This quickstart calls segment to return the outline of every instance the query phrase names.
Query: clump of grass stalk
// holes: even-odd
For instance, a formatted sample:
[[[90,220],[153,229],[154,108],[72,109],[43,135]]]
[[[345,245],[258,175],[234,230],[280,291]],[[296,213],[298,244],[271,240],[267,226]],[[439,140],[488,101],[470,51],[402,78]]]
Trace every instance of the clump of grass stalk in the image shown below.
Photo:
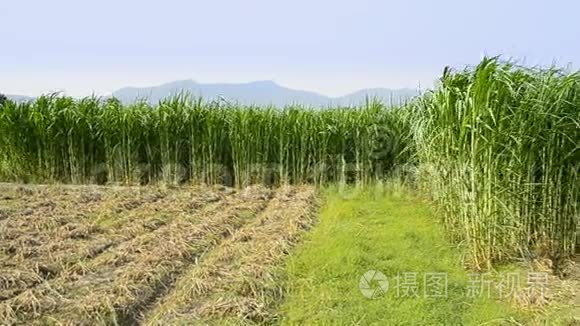
[[[459,71],[445,70],[439,87],[420,101],[415,133],[417,142],[416,148],[424,178],[424,188],[428,189],[442,209],[445,223],[453,235],[469,247],[470,261],[476,267],[490,267],[493,262],[508,260],[514,257],[533,258],[544,254],[558,260],[573,254],[578,221],[578,202],[580,190],[579,168],[580,112],[580,75],[555,69],[525,68],[509,63],[502,63],[496,58],[486,58],[474,69]]]
[[[11,178],[36,182],[90,183],[117,183],[126,184],[161,183],[178,184],[183,182],[234,185],[241,187],[257,183],[264,183],[272,185],[309,183],[322,184],[333,182],[367,184],[383,177],[398,164],[400,152],[404,151],[401,141],[400,129],[387,130],[400,111],[388,107],[377,101],[369,101],[361,107],[316,109],[298,106],[282,108],[246,106],[203,101],[184,94],[179,94],[153,105],[141,101],[126,105],[113,98],[104,100],[92,97],[78,100],[58,95],[43,96],[32,102],[15,104],[10,102],[2,111],[0,122],[3,137],[0,147],[3,171],[11,171]]]

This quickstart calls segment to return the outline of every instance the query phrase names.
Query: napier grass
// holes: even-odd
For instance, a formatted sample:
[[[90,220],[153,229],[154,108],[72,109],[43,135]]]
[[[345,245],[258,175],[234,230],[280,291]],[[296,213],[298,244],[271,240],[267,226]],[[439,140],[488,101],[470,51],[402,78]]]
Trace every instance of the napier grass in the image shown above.
[[[570,256],[575,250],[579,211],[580,75],[556,69],[526,68],[487,57],[478,66],[460,71],[446,69],[436,88],[402,107],[389,107],[375,101],[369,101],[360,107],[315,109],[302,107],[274,108],[247,107],[197,100],[182,95],[153,105],[141,102],[125,106],[115,99],[88,98],[77,100],[68,97],[46,96],[24,103],[5,102],[0,111],[0,174],[4,179],[31,182],[99,183],[145,184],[150,183],[217,183],[241,187],[257,183],[270,185],[312,183],[319,185],[337,183],[373,184],[402,169],[404,178],[429,194],[440,210],[443,221],[453,238],[469,247],[469,263],[480,268],[488,268],[494,262],[520,257],[531,258],[547,256],[557,261]]]

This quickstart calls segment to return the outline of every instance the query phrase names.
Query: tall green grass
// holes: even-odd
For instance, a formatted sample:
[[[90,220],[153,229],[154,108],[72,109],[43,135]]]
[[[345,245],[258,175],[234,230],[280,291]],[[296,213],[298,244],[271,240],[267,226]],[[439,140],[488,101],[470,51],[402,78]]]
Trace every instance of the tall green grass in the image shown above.
[[[428,189],[442,209],[445,223],[454,236],[469,247],[471,264],[487,268],[492,262],[523,256],[532,258],[538,255],[548,255],[556,259],[573,253],[579,213],[578,206],[580,190],[579,170],[580,166],[580,74],[568,73],[555,69],[525,68],[508,63],[502,63],[495,58],[487,58],[473,69],[458,71],[445,70],[439,87],[420,101],[415,133],[424,189]]]
[[[369,101],[360,108],[317,109],[290,107],[283,109],[235,106],[203,101],[182,95],[162,101],[154,106],[141,102],[125,106],[115,99],[101,100],[94,98],[75,100],[68,97],[44,96],[32,102],[17,104],[10,102],[2,108],[0,118],[2,137],[0,148],[4,178],[37,182],[100,183],[108,182],[130,184],[161,182],[174,184],[188,182],[243,186],[254,183],[278,184],[283,183],[325,183],[334,182],[366,184],[383,177],[395,168],[409,138],[399,137],[399,132],[385,132],[385,128],[400,124],[401,108],[388,108],[376,101]]]
[[[98,183],[220,183],[242,187],[254,183],[278,184],[287,183],[351,183],[364,186],[401,170],[434,198],[451,235],[469,248],[469,261],[476,267],[488,267],[494,262],[519,257],[533,258],[539,255],[560,259],[573,254],[579,217],[580,170],[580,75],[555,69],[526,68],[488,58],[476,67],[458,71],[445,70],[438,86],[412,103],[398,107],[390,107],[376,101],[368,101],[361,107],[314,109],[295,106],[284,108],[238,106],[215,102],[207,102],[181,95],[151,105],[144,102],[124,105],[115,99],[102,100],[95,98],[75,99],[59,96],[45,96],[28,103],[6,102],[0,110],[0,177],[5,180],[21,180],[33,182]]]

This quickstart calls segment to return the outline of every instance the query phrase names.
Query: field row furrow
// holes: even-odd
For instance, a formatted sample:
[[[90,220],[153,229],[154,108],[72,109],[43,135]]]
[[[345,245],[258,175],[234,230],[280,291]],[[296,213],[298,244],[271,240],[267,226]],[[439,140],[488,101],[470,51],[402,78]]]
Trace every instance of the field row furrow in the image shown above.
[[[59,230],[51,230],[41,236],[37,235],[25,241],[21,239],[8,242],[3,247],[6,252],[0,259],[3,275],[0,279],[0,301],[6,300],[43,281],[57,276],[62,272],[77,272],[83,269],[89,260],[94,258],[126,241],[134,238],[141,234],[151,232],[168,223],[172,220],[173,213],[193,211],[211,202],[223,199],[215,193],[208,193],[196,192],[192,195],[188,192],[181,192],[176,194],[160,194],[155,201],[148,201],[134,210],[126,211],[122,214],[113,215],[109,212],[97,212],[83,224],[77,223],[74,228],[70,228],[63,232]]]
[[[153,204],[167,196],[168,192],[154,188],[132,189],[125,190],[112,188],[106,191],[100,187],[85,186],[77,189],[61,186],[45,186],[37,188],[26,188],[20,187],[16,190],[8,191],[9,195],[4,195],[4,199],[0,203],[0,207],[9,212],[0,227],[5,231],[0,236],[0,241],[50,241],[58,237],[82,238],[87,233],[81,229],[89,221],[93,221],[97,217],[128,212]],[[26,198],[25,202],[21,198]]]
[[[278,268],[283,259],[302,233],[312,225],[316,202],[315,192],[312,187],[297,188],[282,188],[264,211],[253,221],[209,253],[201,263],[193,266],[179,280],[173,290],[165,297],[146,315],[145,324],[158,325],[204,323],[219,323],[231,320],[261,322],[270,322],[277,317],[273,309],[283,294],[282,284],[277,277]]]
[[[226,237],[253,218],[256,212],[264,208],[270,197],[269,190],[262,188],[253,188],[231,196],[224,196],[223,201],[215,201],[190,213],[182,207],[174,207],[176,215],[167,223],[150,232],[139,235],[108,250],[94,259],[78,265],[78,269],[42,283],[0,304],[0,316],[12,322],[34,321],[41,324],[47,322],[92,324],[97,323],[131,323],[139,318],[141,311],[170,285],[179,273]]]

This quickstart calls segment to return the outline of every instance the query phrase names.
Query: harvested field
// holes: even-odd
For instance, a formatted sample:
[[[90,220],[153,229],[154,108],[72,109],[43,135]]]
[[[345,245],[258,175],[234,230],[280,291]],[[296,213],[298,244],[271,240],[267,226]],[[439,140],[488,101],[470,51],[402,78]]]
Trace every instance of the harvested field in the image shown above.
[[[258,322],[276,319],[275,307],[281,297],[282,289],[275,273],[283,259],[302,233],[312,225],[317,195],[312,187],[284,187],[274,190],[259,186],[238,190],[221,187],[159,188],[151,187],[21,186],[2,184],[0,191],[0,324],[136,324],[140,323],[167,324],[219,320]]]
[[[185,324],[194,322],[211,323],[221,323],[241,320],[261,323],[275,320],[277,316],[272,309],[274,303],[280,300],[283,290],[276,277],[277,269],[282,259],[303,231],[312,225],[311,209],[315,192],[311,189],[296,189],[287,187],[280,190],[279,194],[259,216],[207,256],[203,262],[192,267],[168,296],[153,309],[147,319],[147,324],[164,325],[172,323]]]

